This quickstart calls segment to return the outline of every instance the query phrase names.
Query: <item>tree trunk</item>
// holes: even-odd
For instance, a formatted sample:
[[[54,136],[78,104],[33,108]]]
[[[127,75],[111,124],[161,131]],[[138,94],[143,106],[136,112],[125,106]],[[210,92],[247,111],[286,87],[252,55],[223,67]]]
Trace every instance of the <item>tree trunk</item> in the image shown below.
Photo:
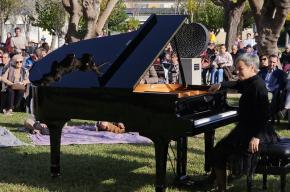
[[[96,29],[95,34],[98,35],[103,35],[103,31],[102,30],[105,25],[106,22],[115,6],[118,1],[119,0],[109,0],[107,4],[106,8],[98,20],[97,24],[96,25]]]
[[[1,42],[0,43],[5,42],[6,39],[5,39],[4,35],[5,21],[1,19],[0,24],[0,33],[1,37],[0,40]]]
[[[83,0],[83,14],[87,21],[87,33],[84,38],[85,39],[90,39],[96,37],[95,30],[96,32],[96,24],[99,17],[100,9],[100,4],[98,0]]]
[[[225,46],[226,44],[226,47],[229,52],[231,51],[231,47],[234,43],[238,33],[238,28],[242,15],[245,6],[245,2],[241,3],[243,4],[235,4],[230,8],[231,9],[224,12],[228,14],[226,15],[227,21],[227,26],[226,33],[227,31]]]
[[[62,0],[63,5],[65,9],[69,14],[69,21],[67,33],[65,37],[66,42],[68,43],[72,42],[76,42],[80,40],[81,38],[79,34],[78,35],[79,21],[82,15],[82,6],[80,5],[78,0]]]
[[[278,49],[277,44],[280,33],[285,23],[286,18],[288,13],[290,9],[290,0],[269,0],[265,1],[261,8],[261,0],[249,0],[251,8],[255,15],[255,20],[257,27],[259,36],[258,37],[258,48],[260,54],[265,55],[278,54]]]
[[[52,50],[53,50],[57,48],[57,43],[58,39],[56,35],[52,35],[51,47],[50,45],[51,49]]]

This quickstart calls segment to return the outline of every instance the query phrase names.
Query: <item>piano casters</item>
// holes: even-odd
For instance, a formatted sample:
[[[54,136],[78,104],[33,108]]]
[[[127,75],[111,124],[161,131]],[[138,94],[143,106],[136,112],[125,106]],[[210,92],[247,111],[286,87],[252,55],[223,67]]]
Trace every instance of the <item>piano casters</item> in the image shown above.
[[[65,121],[57,121],[49,122],[49,121],[46,123],[49,129],[50,133],[50,140],[51,158],[51,175],[53,178],[56,177],[60,176],[60,149],[61,137],[62,129],[65,123]]]
[[[165,192],[166,190],[166,168],[168,149],[170,139],[166,138],[154,137],[155,138],[151,138],[154,143],[155,147],[155,151],[156,169],[156,176],[155,191],[158,192]]]

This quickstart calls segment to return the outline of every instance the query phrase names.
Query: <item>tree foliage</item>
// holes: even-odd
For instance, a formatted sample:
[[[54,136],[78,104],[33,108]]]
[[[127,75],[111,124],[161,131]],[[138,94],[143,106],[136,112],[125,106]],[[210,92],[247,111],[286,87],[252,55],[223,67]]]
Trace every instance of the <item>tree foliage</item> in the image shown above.
[[[210,30],[217,34],[222,26],[223,28],[223,24],[224,16],[223,18],[224,13],[223,8],[217,6],[212,3],[211,0],[197,1],[199,0],[187,0],[185,7],[185,11],[189,16],[190,22],[202,23],[204,25]]]
[[[45,30],[46,30],[52,35],[61,36],[63,32],[62,31],[63,26],[64,28],[65,22],[65,16],[66,14],[61,2],[62,1],[56,0],[47,1],[45,0],[36,0],[35,4],[36,16],[32,16],[33,24],[34,25],[40,27]]]
[[[7,21],[7,20],[11,14],[13,14],[15,9],[19,8],[21,5],[21,3],[19,3],[19,0],[0,0],[0,19],[4,21],[4,22]]]
[[[66,11],[69,15],[68,31],[65,38],[68,43],[72,42],[76,42],[83,39],[90,39],[103,34],[103,29],[109,17],[115,6],[119,0],[62,0],[63,5]],[[86,29],[84,34],[79,34],[79,28],[81,19],[83,19]],[[101,6],[103,10],[101,14],[101,12]]]
[[[125,11],[126,7],[123,0],[120,0],[116,5],[113,10],[107,22],[108,24],[108,29],[112,31],[122,31],[126,20],[128,17],[128,16]],[[101,11],[102,13],[102,8]]]
[[[13,15],[15,10],[20,7],[21,7],[21,2],[18,1],[20,0],[0,0],[0,37],[3,39],[0,39],[1,42],[4,41],[4,32],[3,34],[4,28],[4,24],[9,18],[9,16]]]
[[[278,49],[277,42],[286,20],[287,15],[289,14],[290,8],[290,0],[249,0],[249,3],[254,14],[255,24],[256,22],[257,30],[259,35],[257,41],[258,39],[258,48],[260,53],[266,55],[274,54],[278,54]]]

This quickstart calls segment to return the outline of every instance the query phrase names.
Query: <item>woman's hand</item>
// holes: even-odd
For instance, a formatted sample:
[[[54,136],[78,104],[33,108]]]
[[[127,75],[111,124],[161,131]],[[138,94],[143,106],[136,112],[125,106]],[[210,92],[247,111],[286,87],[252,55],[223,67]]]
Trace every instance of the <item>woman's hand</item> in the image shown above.
[[[214,93],[218,91],[221,87],[221,84],[215,84],[211,85],[211,86],[208,91],[210,93]]]
[[[259,148],[260,139],[255,137],[252,137],[251,142],[250,140],[248,151],[252,153],[254,153],[258,152]]]

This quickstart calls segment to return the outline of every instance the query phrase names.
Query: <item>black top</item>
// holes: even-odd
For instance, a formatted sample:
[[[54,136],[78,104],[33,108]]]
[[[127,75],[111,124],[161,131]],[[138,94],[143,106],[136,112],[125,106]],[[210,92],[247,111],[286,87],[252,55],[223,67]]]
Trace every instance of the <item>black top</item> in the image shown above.
[[[238,90],[242,94],[239,103],[239,108],[238,112],[239,116],[238,120],[238,124],[231,134],[233,138],[232,142],[236,142],[242,146],[247,147],[252,137],[257,137],[263,142],[268,142],[271,135],[275,133],[267,126],[269,118],[269,108],[268,93],[264,81],[258,76],[256,75],[246,80],[233,82],[222,82],[222,88],[233,88]]]

